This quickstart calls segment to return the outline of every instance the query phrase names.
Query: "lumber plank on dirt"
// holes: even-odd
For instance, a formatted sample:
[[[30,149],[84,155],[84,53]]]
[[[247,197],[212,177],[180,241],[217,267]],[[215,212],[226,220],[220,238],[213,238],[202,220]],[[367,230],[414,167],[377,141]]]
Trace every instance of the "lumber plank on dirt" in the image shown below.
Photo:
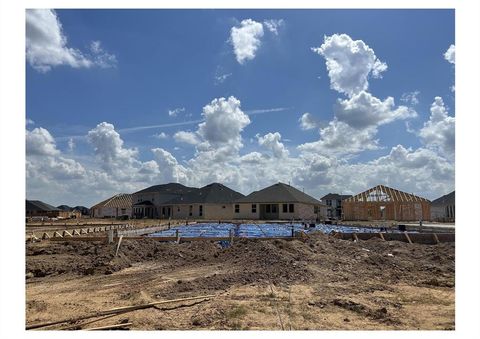
[[[413,243],[409,235],[408,236],[408,232],[404,232],[405,236],[407,240],[410,244],[414,244]]]
[[[102,311],[96,313],[75,318],[71,318],[67,319],[44,323],[27,325],[26,328],[28,330],[40,328],[69,322],[71,323],[86,319],[114,314],[124,313],[137,310],[142,309],[153,307],[156,305],[192,300],[205,299],[216,297],[218,295],[207,295],[201,296],[191,297],[160,301],[137,305],[120,307],[115,308]]]
[[[103,330],[114,329],[126,327],[130,326],[134,323],[129,322],[131,323],[126,323],[110,325],[99,327],[94,328],[90,328],[84,329],[88,331],[99,330]]]
[[[62,232],[62,236],[65,237],[66,236],[73,237],[71,233],[65,230]]]
[[[118,254],[118,253],[123,237],[123,236],[122,234],[119,238],[115,254],[115,258]]]
[[[439,245],[440,241],[436,233],[433,233],[433,237],[437,245],[438,243]]]
[[[66,327],[61,328],[60,330],[80,329],[84,326],[90,324],[104,320],[117,316],[121,315],[121,313],[119,314],[114,314],[103,317],[85,322],[68,326]]]
[[[385,241],[385,238],[382,232],[380,232],[378,233],[380,238],[384,241]]]
[[[206,295],[204,296],[200,296],[184,298],[168,300],[160,301],[153,302],[144,304],[129,306],[119,307],[103,311],[101,312],[104,314],[109,314],[118,312],[135,310],[140,309],[148,308],[157,305],[176,302],[200,299],[204,299],[216,297],[216,295]]]
[[[54,231],[53,236],[53,238],[58,238],[56,237],[63,238],[63,237],[59,232],[55,231]]]

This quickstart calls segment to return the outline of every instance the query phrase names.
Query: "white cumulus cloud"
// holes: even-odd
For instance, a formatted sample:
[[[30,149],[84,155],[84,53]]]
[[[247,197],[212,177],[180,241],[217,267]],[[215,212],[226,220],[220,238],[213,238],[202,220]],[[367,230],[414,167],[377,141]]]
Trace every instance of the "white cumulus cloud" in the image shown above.
[[[319,129],[320,138],[319,140],[302,144],[297,147],[303,154],[317,154],[342,156],[347,156],[359,153],[366,150],[374,150],[379,148],[378,140],[374,139],[377,132],[376,126],[371,126],[367,128],[359,129],[354,128],[344,122],[334,119],[326,127]]]
[[[448,49],[444,54],[444,58],[450,63],[455,64],[455,45],[453,44],[451,45],[450,45]]]
[[[203,108],[202,116],[204,117],[205,121],[199,124],[198,130],[198,134],[210,145],[215,147],[225,145],[229,145],[237,149],[242,147],[242,142],[241,133],[244,128],[250,124],[250,118],[241,109],[241,102],[236,98],[231,96],[227,99],[223,98],[216,98]]]
[[[124,142],[117,131],[115,131],[114,125],[106,122],[102,122],[93,129],[88,132],[87,137],[88,141],[94,148],[95,154],[101,162],[102,168],[110,174],[125,177],[130,176],[134,170],[134,168],[140,165],[136,157],[139,152],[135,149],[123,148]]]
[[[306,112],[299,118],[300,126],[301,129],[304,130],[310,130],[319,127],[319,123],[311,113]]]
[[[27,130],[26,133],[26,155],[43,155],[52,156],[60,154],[56,147],[55,141],[49,131],[41,127],[37,127],[31,131]]]
[[[199,139],[197,135],[196,134],[192,132],[183,131],[179,131],[174,134],[174,138],[176,142],[184,143],[188,144],[195,145],[199,143]]]
[[[257,51],[261,44],[261,39],[264,34],[263,26],[262,24],[251,19],[242,20],[239,27],[232,27],[230,34],[230,41],[233,46],[234,53],[239,64],[243,64],[247,61],[255,58]]]
[[[273,156],[276,158],[283,158],[288,156],[289,152],[281,141],[281,135],[278,131],[274,133],[269,133],[263,136],[257,135],[258,143],[259,145],[272,152]]]
[[[351,98],[343,100],[339,99],[334,109],[335,115],[339,121],[343,121],[352,127],[359,129],[371,126],[377,126],[389,123],[396,120],[416,117],[417,113],[411,108],[404,106],[395,107],[394,99],[392,97],[388,97],[383,101],[364,91],[362,91],[357,94],[354,94]]]
[[[423,128],[419,130],[419,135],[426,146],[430,148],[437,149],[442,154],[453,157],[455,150],[455,117],[449,116],[442,98],[440,97],[435,97],[435,99],[431,106],[430,110],[431,114],[428,121],[424,124]]]
[[[62,25],[55,11],[51,9],[26,9],[26,58],[30,65],[39,72],[48,72],[53,67],[64,65],[70,66],[76,68],[89,68],[94,66],[105,67],[111,67],[116,63],[116,59],[114,55],[106,53],[101,47],[98,41],[93,43],[93,47],[97,45],[96,52],[92,49],[93,57],[67,45],[67,38],[63,31]]]
[[[333,36],[324,36],[324,43],[319,47],[311,49],[325,58],[328,73],[331,83],[331,88],[345,94],[351,96],[363,90],[368,90],[368,79],[370,74],[375,78],[380,78],[382,72],[387,71],[387,64],[379,60],[376,56],[374,50],[361,40],[354,40],[346,34],[333,34]]]

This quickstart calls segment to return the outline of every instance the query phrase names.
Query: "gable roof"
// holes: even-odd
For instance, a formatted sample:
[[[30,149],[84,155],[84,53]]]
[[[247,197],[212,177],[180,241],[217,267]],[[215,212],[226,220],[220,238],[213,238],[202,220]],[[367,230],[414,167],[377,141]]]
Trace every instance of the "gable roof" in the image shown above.
[[[59,211],[59,209],[51,205],[50,205],[38,200],[26,200],[26,210],[27,212],[38,211],[45,211],[43,212],[50,211]]]
[[[131,208],[132,206],[132,194],[129,194],[121,193],[116,195],[115,195],[91,207],[91,209],[98,208],[106,207],[123,208]]]
[[[337,200],[339,199],[344,200],[348,198],[352,197],[352,195],[342,195],[335,193],[329,193],[326,195],[319,199],[322,200]]]
[[[144,193],[155,193],[157,192],[162,193],[179,194],[183,194],[189,191],[197,189],[192,187],[185,186],[179,183],[169,183],[167,184],[162,184],[151,186],[142,190],[136,192],[133,194]]]
[[[443,196],[432,201],[432,205],[454,205],[455,203],[455,191],[452,191],[451,193],[444,195]]]
[[[429,200],[425,198],[391,188],[384,185],[378,185],[376,186],[349,198],[344,200],[344,202],[429,202]]]
[[[270,186],[258,191],[254,191],[245,197],[239,199],[235,202],[244,203],[300,203],[320,205],[321,202],[307,194],[291,186],[280,182]]]
[[[240,198],[244,197],[244,195],[238,192],[233,190],[226,186],[218,183],[213,183],[203,187],[199,189],[193,190],[183,195],[174,198],[165,204],[181,204],[204,203],[215,203],[219,204],[226,203],[231,203],[235,201]]]

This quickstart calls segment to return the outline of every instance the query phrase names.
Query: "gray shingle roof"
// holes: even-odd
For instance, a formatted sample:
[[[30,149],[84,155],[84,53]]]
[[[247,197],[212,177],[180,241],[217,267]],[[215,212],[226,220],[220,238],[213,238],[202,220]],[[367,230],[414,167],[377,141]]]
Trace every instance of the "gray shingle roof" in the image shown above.
[[[91,207],[91,209],[96,208],[108,207],[123,208],[131,208],[132,206],[132,194],[127,194],[121,193],[107,199]]]
[[[452,191],[452,192],[434,200],[433,202],[432,200],[432,205],[454,205],[455,203],[455,191]]]
[[[178,183],[169,183],[167,184],[163,184],[151,186],[142,190],[136,192],[133,194],[140,193],[149,193],[158,192],[162,193],[179,194],[183,194],[193,189],[197,189],[198,188],[188,187]]]
[[[324,196],[319,200],[336,200],[340,199],[342,200],[347,199],[353,196],[351,195],[342,195],[335,193],[328,193],[328,194]]]
[[[26,200],[26,210],[27,212],[38,211],[59,211],[59,209],[51,205],[50,205],[38,200]]]
[[[235,202],[242,203],[281,203],[285,202],[296,203],[302,203],[320,205],[321,202],[307,194],[289,185],[282,183],[278,183],[258,191],[255,191],[245,197],[239,199]]]
[[[220,204],[225,203],[231,203],[244,196],[244,195],[231,189],[228,187],[218,183],[213,183],[203,187],[199,189],[193,190],[185,194],[179,196],[165,203],[166,204],[179,204],[208,203],[216,203]]]

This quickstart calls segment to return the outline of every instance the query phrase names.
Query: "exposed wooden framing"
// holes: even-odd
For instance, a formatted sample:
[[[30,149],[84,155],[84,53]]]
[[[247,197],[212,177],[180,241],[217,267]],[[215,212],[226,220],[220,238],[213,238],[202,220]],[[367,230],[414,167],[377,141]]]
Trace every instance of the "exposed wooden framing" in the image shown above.
[[[42,236],[42,239],[49,239],[52,237],[46,232],[44,232]]]
[[[80,235],[85,234],[89,233],[88,232],[88,231],[84,229],[80,229]]]
[[[404,234],[407,240],[410,244],[414,244],[413,243],[408,233],[409,232],[404,232]]]
[[[378,234],[380,238],[384,241],[385,241],[385,238],[382,232],[379,232]]]
[[[430,203],[427,199],[416,196],[412,194],[393,189],[382,185],[378,185],[343,201],[342,203],[344,220],[388,220],[407,221],[430,220]],[[380,199],[380,196],[367,200],[368,196],[375,191],[379,192],[381,191],[388,195],[390,199],[385,200]],[[379,208],[384,205],[383,213]]]
[[[436,233],[433,233],[433,237],[437,245],[438,244],[440,243],[440,242],[438,237]]]
[[[395,190],[393,191],[394,195],[394,199],[395,197],[394,201],[397,202],[401,200],[398,198],[398,196],[397,192],[399,191]]]

